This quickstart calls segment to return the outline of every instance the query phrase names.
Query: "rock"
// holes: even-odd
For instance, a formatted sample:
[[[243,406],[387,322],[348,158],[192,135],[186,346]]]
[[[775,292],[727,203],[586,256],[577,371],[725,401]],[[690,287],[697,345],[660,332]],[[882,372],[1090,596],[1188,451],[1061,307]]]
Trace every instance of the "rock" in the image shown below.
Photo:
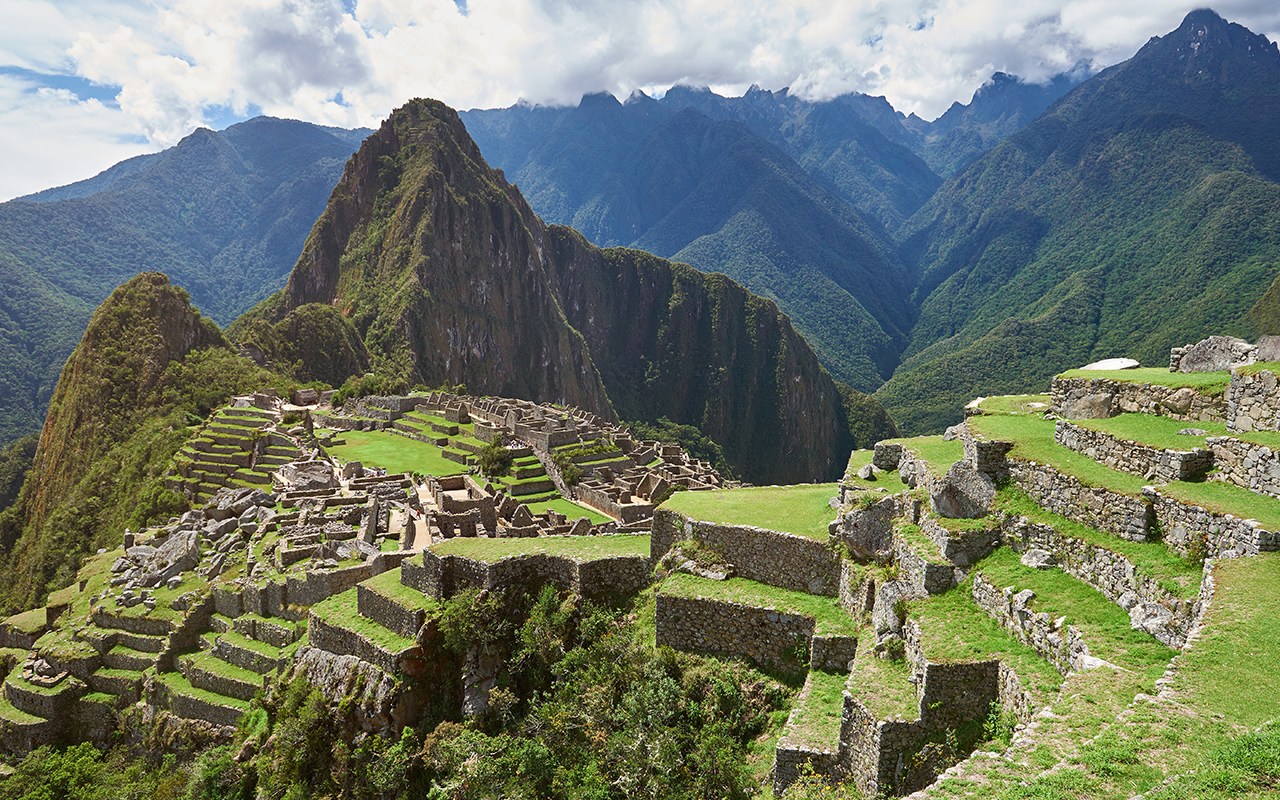
[[[126,556],[136,561],[144,561],[156,552],[156,548],[144,545],[137,545],[126,550]]]
[[[1193,345],[1184,347],[1177,371],[1184,373],[1216,371],[1223,371],[1248,364],[1254,363],[1256,347],[1239,338],[1226,336],[1211,336]]]
[[[167,589],[175,589],[182,584],[183,580],[180,575],[171,576],[166,582]]]
[[[1025,566],[1031,567],[1037,569],[1047,569],[1057,566],[1056,559],[1053,554],[1045,550],[1033,548],[1026,551],[1021,558],[1021,563]]]
[[[1137,360],[1129,358],[1110,358],[1091,363],[1079,368],[1082,370],[1095,370],[1104,371],[1135,369],[1140,365]]]
[[[1254,354],[1257,361],[1261,362],[1280,361],[1280,336],[1263,336],[1258,340]]]
[[[952,441],[962,438],[965,428],[964,422],[959,424],[946,428],[942,436],[943,441]]]
[[[1209,436],[1206,430],[1195,428],[1186,428],[1178,431],[1178,435],[1183,435],[1201,437]]]
[[[301,388],[294,391],[293,401],[295,405],[305,406],[318,404],[320,400],[319,392],[312,388]]]
[[[969,519],[985,517],[989,512],[997,489],[991,478],[962,461],[953,464],[944,476],[936,482],[930,498],[934,512],[944,517]]]
[[[1176,391],[1161,399],[1160,404],[1170,411],[1179,414],[1186,414],[1190,409],[1195,396],[1195,390],[1187,386]]]
[[[892,581],[881,584],[876,590],[875,600],[872,612],[872,623],[878,639],[887,634],[900,634],[904,620],[899,615],[896,607],[899,601],[906,601],[910,596],[910,588],[908,584],[898,581]]]
[[[1124,591],[1116,601],[1119,606],[1126,611],[1128,611],[1138,604],[1138,596],[1132,591]]]
[[[1159,640],[1167,644],[1169,639],[1167,626],[1173,619],[1172,611],[1157,603],[1144,603],[1140,602],[1129,610],[1131,628],[1148,632]]]
[[[331,465],[327,462],[318,460],[292,462],[281,466],[277,473],[281,478],[299,489],[315,489],[336,488],[339,484],[338,480]]]
[[[864,465],[858,470],[856,474],[859,479],[866,480],[875,480],[875,467],[870,463]]]
[[[1068,419],[1104,419],[1112,416],[1112,407],[1114,400],[1114,394],[1110,392],[1088,392],[1078,395],[1073,392],[1068,394],[1061,405],[1060,412],[1061,416]]]

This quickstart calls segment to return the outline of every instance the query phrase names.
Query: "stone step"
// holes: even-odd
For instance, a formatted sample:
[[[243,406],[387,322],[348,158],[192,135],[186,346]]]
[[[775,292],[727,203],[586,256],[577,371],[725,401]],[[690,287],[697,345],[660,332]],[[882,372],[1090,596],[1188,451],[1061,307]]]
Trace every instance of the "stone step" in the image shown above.
[[[210,618],[210,628],[216,633],[224,633],[233,629],[234,619],[217,613],[213,613]]]
[[[236,632],[232,631],[218,636],[212,654],[218,658],[240,668],[259,674],[275,673],[285,662],[280,656],[280,649],[246,637]]]
[[[88,676],[86,683],[92,691],[101,692],[123,698],[127,702],[131,704],[137,702],[140,697],[140,693],[143,673],[139,671],[107,668],[101,668]]]
[[[222,440],[236,440],[252,444],[253,434],[253,429],[230,425],[223,425],[211,424],[206,428],[206,432],[216,443],[225,444],[231,443]]]
[[[118,644],[102,655],[102,665],[107,668],[142,671],[155,665],[158,660],[158,655],[137,650]]]
[[[277,467],[288,463],[294,459],[294,456],[263,455],[258,457],[255,463],[255,467],[268,466]]]
[[[175,716],[184,719],[200,720],[227,727],[234,726],[249,708],[249,702],[218,694],[193,686],[185,676],[176,672],[157,674],[154,686],[160,697],[155,698]]]
[[[168,636],[172,631],[172,623],[168,620],[143,616],[119,616],[100,607],[94,610],[92,617],[92,623],[101,628],[124,631],[152,636]]]
[[[260,675],[241,668],[220,659],[210,653],[202,653],[198,655],[182,658],[183,673],[194,688],[201,689],[212,693],[250,702],[262,686],[262,680]]]
[[[310,607],[307,628],[308,641],[310,645],[337,655],[353,655],[380,668],[389,675],[403,669],[404,660],[418,650],[416,642],[375,624],[359,615],[356,589],[330,597]]]
[[[289,446],[274,446],[266,448],[263,452],[265,456],[282,457],[290,460],[294,460],[302,456],[301,451],[296,448]]]
[[[63,678],[55,687],[47,688],[29,682],[22,678],[20,666],[14,670],[4,681],[3,691],[5,699],[17,710],[47,719],[55,719],[70,708],[70,704],[87,691],[84,683],[70,676]]]
[[[247,470],[240,470],[235,473],[233,477],[237,480],[256,485],[271,485],[271,480],[270,473]]]
[[[168,643],[168,636],[159,636],[135,633],[119,629],[115,634],[115,643],[132,649],[149,653],[159,653],[163,651]]]

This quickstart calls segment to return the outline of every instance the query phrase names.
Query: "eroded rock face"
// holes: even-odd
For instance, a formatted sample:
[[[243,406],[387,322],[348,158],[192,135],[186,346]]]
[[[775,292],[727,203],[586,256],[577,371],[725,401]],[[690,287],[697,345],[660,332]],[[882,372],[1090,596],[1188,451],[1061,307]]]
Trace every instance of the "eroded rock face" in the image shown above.
[[[350,695],[353,699],[351,706],[357,722],[364,731],[374,733],[389,729],[396,730],[395,719],[401,698],[395,680],[376,667],[352,655],[336,655],[324,650],[304,645],[297,652],[293,676],[303,676],[332,703],[338,704]]]
[[[1053,554],[1045,550],[1036,548],[1032,548],[1027,551],[1022,556],[1020,560],[1023,565],[1037,569],[1047,569],[1057,566],[1057,561]]]
[[[988,515],[995,497],[996,486],[990,477],[964,462],[956,462],[936,484],[930,499],[935,513],[947,518],[970,519],[978,518]]]
[[[877,587],[875,601],[872,613],[872,624],[876,632],[877,639],[890,635],[901,635],[903,620],[896,607],[900,601],[904,601],[910,598],[911,594],[910,586],[904,582],[898,581],[885,582]]]

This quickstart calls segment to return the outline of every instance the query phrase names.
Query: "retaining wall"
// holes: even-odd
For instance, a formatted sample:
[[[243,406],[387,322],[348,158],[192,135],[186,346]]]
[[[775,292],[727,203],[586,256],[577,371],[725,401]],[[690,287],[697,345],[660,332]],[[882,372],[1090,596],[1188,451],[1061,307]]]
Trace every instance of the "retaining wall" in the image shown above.
[[[751,526],[722,525],[689,519],[678,513],[660,507],[655,512],[651,536],[651,559],[655,564],[678,540],[695,539],[717,550],[733,565],[737,576],[786,589],[820,595],[835,596],[839,583],[840,558],[824,542],[804,537]]]
[[[1141,413],[1168,417],[1189,422],[1200,421],[1226,421],[1228,417],[1228,402],[1224,395],[1206,396],[1189,387],[1177,389],[1145,383],[1124,382],[1099,378],[1053,378],[1050,391],[1050,412],[1069,419],[1113,417],[1121,413]]]
[[[839,741],[834,742],[835,748],[815,748],[795,741],[790,737],[791,720],[804,709],[812,686],[812,676],[809,676],[797,698],[780,740],[776,745],[773,772],[773,792],[775,797],[779,797],[801,776],[803,768],[807,765],[813,773],[833,779],[838,777],[839,755]]]
[[[389,675],[395,674],[401,667],[403,661],[419,648],[415,647],[399,652],[392,652],[369,640],[357,632],[330,624],[312,612],[309,616],[307,632],[308,644],[336,655],[353,655],[380,668]]]
[[[808,661],[807,652],[814,628],[814,619],[801,615],[723,601],[673,596],[659,593],[656,597],[656,640],[658,644],[689,652],[723,654],[746,657],[757,665],[791,671],[801,670]]]
[[[1186,450],[1159,449],[1124,440],[1107,433],[1075,425],[1066,420],[1058,420],[1055,426],[1055,441],[1066,448],[1085,455],[1097,462],[1110,468],[1159,480],[1163,482],[1200,480],[1214,465],[1214,451],[1197,447]],[[1195,439],[1189,436],[1189,443]]]
[[[1277,390],[1277,377],[1271,372],[1266,370],[1250,375],[1243,375],[1233,369],[1226,395],[1227,412],[1226,423],[1230,429],[1245,432],[1256,430],[1280,430],[1280,394]]]
[[[1010,473],[1014,481],[1041,507],[1059,515],[1132,541],[1147,541],[1154,518],[1149,502],[1098,487],[1088,487],[1072,476],[1064,474],[1049,466],[1026,461],[1010,460]]]
[[[975,573],[972,592],[975,602],[1000,625],[1021,641],[1034,649],[1063,675],[1086,668],[1089,651],[1075,625],[1059,626],[1047,613],[1034,611],[1027,606],[1037,596],[1029,589],[1015,593],[1011,588],[1000,589],[980,575]]]
[[[403,568],[413,562],[406,561],[402,566],[402,582],[419,589],[429,596],[442,601],[467,588],[496,589],[514,589],[533,594],[549,582],[562,591],[574,592],[593,599],[604,599],[614,596],[634,593],[650,583],[651,575],[650,560],[642,556],[618,556],[578,562],[567,557],[539,554],[509,556],[493,563],[486,563],[454,555],[439,555],[427,549],[423,554],[423,572],[411,569],[406,573]]]
[[[1151,500],[1155,516],[1158,521],[1164,542],[1175,549],[1180,555],[1187,556],[1197,549],[1201,549],[1200,555],[1210,557],[1230,557],[1253,556],[1259,553],[1280,549],[1280,536],[1263,528],[1257,520],[1241,519],[1166,497],[1153,487],[1144,487],[1144,495]]]
[[[425,619],[425,612],[421,609],[408,609],[364,584],[359,584],[357,588],[357,605],[360,615],[370,619],[391,631],[411,640],[415,638]]]
[[[1233,437],[1210,437],[1206,441],[1213,453],[1217,470],[1212,479],[1225,481],[1257,493],[1280,498],[1280,453],[1266,446],[1240,440]]]

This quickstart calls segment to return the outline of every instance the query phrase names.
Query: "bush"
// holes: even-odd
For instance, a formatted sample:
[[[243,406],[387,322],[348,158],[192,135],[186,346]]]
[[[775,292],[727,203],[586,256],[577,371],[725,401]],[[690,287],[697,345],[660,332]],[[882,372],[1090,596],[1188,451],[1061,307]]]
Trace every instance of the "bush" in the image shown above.
[[[514,460],[512,452],[497,440],[491,442],[479,453],[477,466],[481,473],[490,478],[502,477],[509,474]]]

